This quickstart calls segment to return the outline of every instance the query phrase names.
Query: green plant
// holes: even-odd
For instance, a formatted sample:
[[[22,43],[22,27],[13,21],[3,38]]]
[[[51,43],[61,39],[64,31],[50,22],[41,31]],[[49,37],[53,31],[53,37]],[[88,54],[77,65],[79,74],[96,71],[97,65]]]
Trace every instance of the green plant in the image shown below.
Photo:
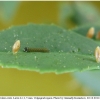
[[[96,41],[95,36],[96,38],[96,35],[99,30],[100,25],[98,24],[99,20],[99,13],[94,7],[89,4],[83,3],[83,6],[78,6],[81,5],[77,2],[75,2],[71,5],[66,5],[66,4],[61,6],[61,13],[59,13],[60,19],[59,18],[60,25],[58,25],[62,27],[55,26],[57,25],[36,24],[32,24],[15,26],[8,28],[10,29],[5,29],[4,31],[0,31],[0,45],[1,43],[0,50],[0,65],[4,68],[16,68],[20,70],[39,71],[37,72],[44,73],[51,73],[53,72],[58,74],[70,72],[74,72],[75,73],[70,73],[82,82],[82,84],[86,85],[91,88],[94,92],[95,95],[99,95],[99,79],[99,68],[100,64],[96,62],[94,54],[94,51],[97,46],[99,46],[99,41]],[[16,3],[11,3],[12,7],[12,8],[8,6],[8,2],[4,2],[6,6],[2,6],[4,10],[5,14],[4,12],[1,17],[5,23],[6,22],[11,21],[13,15],[15,11],[13,9],[17,7]],[[45,53],[39,52],[34,52],[26,53],[28,52],[23,52],[24,47],[37,48],[45,48],[49,49],[49,52]],[[17,54],[13,54],[12,49],[12,47],[16,40],[20,40],[21,42],[21,47]],[[91,27],[95,27],[95,31],[94,38],[90,39],[86,37],[88,31]],[[77,25],[78,27],[68,30],[69,26],[72,27],[73,25]],[[62,26],[66,28],[68,29],[60,28],[63,27]],[[93,15],[90,14],[92,13]],[[91,18],[89,17],[92,16]]]
[[[18,26],[12,27],[3,31],[0,32],[0,44],[4,44],[0,47],[1,54],[0,59],[0,65],[4,67],[2,68],[15,68],[27,70],[32,70],[42,72],[40,73],[49,72],[61,73],[68,72],[81,71],[86,70],[99,69],[99,65],[96,61],[94,56],[94,52],[95,48],[99,45],[98,43],[90,39],[84,37],[72,31],[68,31],[62,28],[58,27],[54,25],[43,25],[27,24],[29,25]],[[26,47],[37,48],[46,48],[50,50],[50,52],[48,53],[41,53],[33,52],[27,53],[29,52],[23,52],[23,49]],[[12,51],[12,47],[14,43],[16,40],[20,40],[21,42],[21,47],[18,53],[17,54],[13,54]]]

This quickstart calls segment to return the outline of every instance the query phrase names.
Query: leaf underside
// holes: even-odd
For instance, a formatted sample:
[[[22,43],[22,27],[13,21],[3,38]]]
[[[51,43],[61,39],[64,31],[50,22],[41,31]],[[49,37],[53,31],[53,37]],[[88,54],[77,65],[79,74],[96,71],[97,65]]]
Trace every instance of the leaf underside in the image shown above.
[[[58,74],[62,73],[78,71],[90,70],[95,69],[99,69],[99,66],[100,64],[96,63],[96,61],[94,56],[94,52],[95,48],[99,45],[96,42],[90,39],[84,37],[74,32],[63,29],[54,25],[43,25],[27,24],[29,25],[18,26],[12,27],[3,31],[0,32],[0,45],[1,43],[0,50],[0,65],[4,68],[16,68],[21,70],[39,71],[37,72],[43,73],[54,72]],[[50,50],[50,52],[46,53],[37,52],[33,52],[27,53],[28,52],[23,52],[23,50],[25,47],[36,48],[46,48]],[[21,42],[21,47],[18,53],[14,55],[13,55],[12,51],[12,47],[16,40],[20,40]]]

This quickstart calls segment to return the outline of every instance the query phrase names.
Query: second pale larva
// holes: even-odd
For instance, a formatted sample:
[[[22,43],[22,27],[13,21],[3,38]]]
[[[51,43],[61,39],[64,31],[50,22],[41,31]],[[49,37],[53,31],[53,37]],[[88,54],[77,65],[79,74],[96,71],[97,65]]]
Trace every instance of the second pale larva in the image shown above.
[[[100,30],[96,35],[96,39],[99,40],[100,40]]]
[[[95,50],[95,56],[97,63],[100,63],[100,47],[98,45]]]
[[[92,38],[94,35],[95,31],[94,27],[92,27],[88,30],[87,35],[88,38]]]
[[[14,54],[16,54],[20,48],[20,40],[17,40],[14,44],[12,48],[13,55]]]

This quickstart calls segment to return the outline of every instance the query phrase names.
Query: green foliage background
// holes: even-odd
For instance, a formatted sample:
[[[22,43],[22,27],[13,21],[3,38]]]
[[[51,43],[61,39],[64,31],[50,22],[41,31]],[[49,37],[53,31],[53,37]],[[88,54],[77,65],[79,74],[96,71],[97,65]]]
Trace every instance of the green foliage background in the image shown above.
[[[63,96],[74,95],[91,95],[92,93],[91,89],[87,87],[87,88],[82,86],[79,82],[79,81],[74,78],[71,74],[72,73],[68,73],[57,75],[53,73],[43,74],[41,74],[37,72],[24,71],[15,69],[6,69],[0,68],[0,90],[3,92],[0,92],[0,95],[11,95],[15,96],[20,95],[28,95],[26,96],[32,95],[43,96],[43,95],[47,96],[53,95],[51,96],[59,95]],[[58,5],[62,2],[35,2],[29,1],[31,2],[26,1],[28,2],[20,2],[20,4],[17,10],[16,11],[14,18],[11,21],[3,23],[3,21],[0,21],[0,30],[5,29],[13,25],[17,25],[26,24],[30,22],[33,23],[45,23],[49,24],[54,23],[58,25],[59,24],[58,21],[59,9]],[[97,8],[99,8],[100,2],[93,2],[93,4],[97,6]],[[67,3],[73,3],[71,2],[64,2]],[[71,27],[73,26],[71,23]]]

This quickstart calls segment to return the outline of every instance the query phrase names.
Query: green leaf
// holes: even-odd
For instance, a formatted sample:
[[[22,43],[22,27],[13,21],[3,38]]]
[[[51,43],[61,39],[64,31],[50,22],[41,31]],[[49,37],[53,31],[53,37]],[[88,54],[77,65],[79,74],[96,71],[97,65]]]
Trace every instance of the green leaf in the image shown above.
[[[94,55],[94,51],[95,49],[98,45],[99,44],[90,39],[84,37],[74,32],[63,29],[54,25],[40,25],[30,24],[28,25],[18,26],[12,27],[3,31],[0,32],[0,45],[1,43],[0,50],[0,65],[4,68],[16,68],[26,70],[32,70],[42,72],[40,73],[48,72],[63,73],[68,72],[79,71],[95,69],[99,69],[99,66],[100,64],[96,63]],[[27,53],[28,52],[23,52],[24,47],[37,48],[46,48],[50,50],[50,52],[48,53],[44,53],[38,52],[40,53],[35,52]],[[12,47],[16,40],[20,40],[21,42],[21,47],[18,53],[14,55],[12,52]]]

